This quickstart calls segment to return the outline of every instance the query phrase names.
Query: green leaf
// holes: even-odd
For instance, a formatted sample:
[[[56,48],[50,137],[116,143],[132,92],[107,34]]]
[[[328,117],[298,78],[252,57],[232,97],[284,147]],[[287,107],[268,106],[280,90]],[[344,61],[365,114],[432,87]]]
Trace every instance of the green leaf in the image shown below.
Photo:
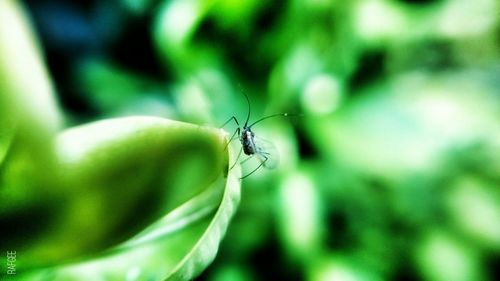
[[[57,132],[62,126],[62,117],[55,99],[53,86],[46,67],[43,61],[39,46],[31,28],[28,18],[18,1],[9,0],[0,2],[0,120],[0,126],[5,122],[10,123],[14,120],[18,126],[29,126],[31,131],[42,135]]]
[[[52,210],[44,223],[46,229],[18,254],[19,278],[26,280],[120,280],[185,280],[193,278],[209,265],[214,258],[219,244],[239,201],[241,172],[239,165],[228,171],[229,164],[234,162],[230,146],[226,146],[227,134],[221,130],[153,117],[127,117],[96,122],[64,131],[57,139],[58,169],[57,179],[59,192],[46,200],[46,209]]]
[[[31,211],[19,215],[19,209],[26,210],[36,205],[37,198],[43,198],[42,193],[46,193],[47,189],[41,189],[38,185],[42,184],[46,187],[52,186],[51,179],[45,175],[51,175],[54,156],[51,142],[54,135],[62,128],[63,119],[54,96],[54,90],[41,54],[38,42],[32,31],[29,19],[18,0],[0,1],[0,225],[10,221],[12,213],[17,213],[19,218],[13,221],[22,221],[31,215]],[[17,245],[14,240],[19,241],[25,239],[13,230],[4,229],[0,238],[4,242],[0,244],[1,251],[6,247],[13,248]],[[18,232],[23,233],[35,231],[31,228],[24,228],[17,225]]]

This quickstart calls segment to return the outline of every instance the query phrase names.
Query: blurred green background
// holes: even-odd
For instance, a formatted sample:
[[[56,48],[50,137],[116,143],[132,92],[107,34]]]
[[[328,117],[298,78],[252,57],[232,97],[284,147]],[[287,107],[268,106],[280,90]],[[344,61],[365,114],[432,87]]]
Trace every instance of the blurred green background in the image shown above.
[[[243,181],[242,200],[214,262],[197,280],[436,280],[496,280],[500,274],[500,21],[500,3],[496,0],[361,0],[353,1],[319,0],[271,1],[249,0],[182,0],[166,1],[144,0],[98,1],[22,0],[34,26],[68,126],[117,116],[150,115],[217,127],[234,115],[242,123],[247,115],[246,93],[251,100],[252,120],[274,113],[301,113],[300,117],[270,119],[253,127],[257,135],[272,141],[280,153],[280,165],[274,170],[261,169]],[[237,127],[231,125],[224,128],[231,134]]]

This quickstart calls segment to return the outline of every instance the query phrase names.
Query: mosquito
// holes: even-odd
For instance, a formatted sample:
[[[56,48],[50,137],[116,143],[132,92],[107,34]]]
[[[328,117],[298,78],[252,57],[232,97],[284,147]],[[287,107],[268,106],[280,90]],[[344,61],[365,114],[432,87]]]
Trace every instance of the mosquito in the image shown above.
[[[252,130],[252,127],[258,123],[267,119],[280,116],[290,116],[290,114],[286,113],[275,114],[264,117],[248,125],[250,119],[251,111],[250,101],[247,95],[243,93],[246,99],[248,107],[246,120],[242,127],[235,116],[233,116],[220,127],[223,127],[233,120],[236,123],[238,127],[231,137],[228,144],[235,138],[236,134],[241,144],[241,148],[238,154],[236,162],[231,168],[236,164],[241,155],[242,151],[249,157],[241,162],[239,163],[242,164],[256,156],[260,163],[256,168],[246,175],[239,179],[244,179],[257,171],[261,166],[270,169],[274,168],[278,165],[279,159],[279,155],[275,146],[270,142],[260,138],[258,138]]]

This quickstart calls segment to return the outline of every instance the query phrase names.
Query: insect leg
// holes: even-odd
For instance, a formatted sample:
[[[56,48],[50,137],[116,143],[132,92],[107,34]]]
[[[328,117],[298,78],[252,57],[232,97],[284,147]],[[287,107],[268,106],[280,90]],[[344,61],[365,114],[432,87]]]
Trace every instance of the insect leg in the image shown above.
[[[250,156],[241,162],[239,163],[242,164],[243,164],[249,160],[253,157],[255,156],[253,155]]]
[[[261,154],[262,157],[266,159],[259,164],[261,165],[259,165],[252,171],[248,174],[244,176],[241,178],[239,179],[243,179],[249,176],[255,172],[269,159],[265,154]],[[248,158],[241,162],[241,164],[247,161],[255,155],[253,155],[249,157]]]
[[[240,127],[239,123],[236,118],[237,117],[233,116],[227,120],[220,128],[222,128],[227,125],[230,121],[234,120],[238,127],[232,135],[230,139],[226,145],[225,145],[223,150],[226,150],[230,142],[232,142],[235,136],[238,135],[239,138],[240,134]]]
[[[238,135],[239,138],[240,134],[240,128],[238,127],[233,134],[230,139],[226,144],[223,149],[224,152],[226,150],[228,145],[233,141],[235,136]]]
[[[219,127],[222,128],[227,125],[230,121],[234,120],[234,122],[238,125],[236,126],[240,127],[239,123],[236,118],[237,117],[233,116],[227,120],[224,124]]]
[[[237,164],[243,150],[243,147],[240,147],[240,149],[236,159],[233,165],[230,165],[232,166],[228,169],[231,170],[232,170],[236,164]]]

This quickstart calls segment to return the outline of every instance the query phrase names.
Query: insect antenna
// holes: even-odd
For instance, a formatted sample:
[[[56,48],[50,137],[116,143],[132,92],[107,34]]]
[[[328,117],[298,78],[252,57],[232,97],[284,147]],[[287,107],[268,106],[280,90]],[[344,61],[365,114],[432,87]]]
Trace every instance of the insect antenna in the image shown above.
[[[280,114],[275,114],[264,117],[254,122],[249,126],[247,127],[251,128],[254,125],[260,122],[270,118],[282,116],[284,117],[295,116],[301,116],[301,114],[296,114],[282,113],[278,113]]]
[[[245,122],[243,128],[246,128],[250,117],[251,111],[250,101],[247,95],[243,92],[242,93],[245,97],[247,102],[248,108],[246,121]]]

